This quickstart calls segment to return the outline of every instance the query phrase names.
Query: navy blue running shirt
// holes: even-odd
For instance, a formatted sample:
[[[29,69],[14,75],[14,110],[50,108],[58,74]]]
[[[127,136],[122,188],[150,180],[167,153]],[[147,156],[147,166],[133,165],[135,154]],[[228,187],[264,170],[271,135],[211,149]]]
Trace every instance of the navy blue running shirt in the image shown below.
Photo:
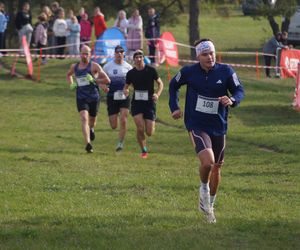
[[[234,70],[228,65],[216,63],[208,72],[201,68],[200,62],[192,65],[183,67],[170,82],[169,89],[169,105],[171,112],[179,109],[179,90],[182,85],[187,85],[186,94],[184,118],[185,125],[188,131],[195,130],[201,130],[211,135],[218,136],[226,134],[227,130],[227,125],[228,107],[223,106],[218,100],[218,97],[227,95],[233,98],[233,106],[237,106],[244,97],[244,90]]]
[[[77,84],[78,85],[76,93],[77,93],[77,99],[85,99],[91,101],[98,101],[100,98],[98,87],[96,84],[91,84],[86,78],[87,74],[88,74],[92,75],[91,70],[92,64],[91,60],[85,69],[79,69],[79,63],[75,64],[74,71],[75,75]]]

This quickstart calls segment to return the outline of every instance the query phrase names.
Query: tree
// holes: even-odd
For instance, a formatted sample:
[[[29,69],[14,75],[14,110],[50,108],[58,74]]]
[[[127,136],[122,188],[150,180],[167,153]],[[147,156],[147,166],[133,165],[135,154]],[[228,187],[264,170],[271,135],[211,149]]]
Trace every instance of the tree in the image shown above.
[[[274,35],[278,32],[281,31],[288,31],[289,24],[290,22],[290,18],[293,14],[295,11],[297,7],[297,1],[295,0],[280,0],[274,1],[266,0],[262,0],[261,4],[256,5],[258,6],[257,10],[253,13],[250,15],[255,18],[259,16],[263,16],[267,18],[268,20]],[[283,16],[281,25],[278,24],[275,19],[276,16]]]
[[[195,41],[199,39],[200,35],[199,34],[199,11],[199,0],[190,0],[189,3],[190,3],[189,10],[189,37],[190,45],[192,45],[193,46]],[[195,49],[191,49],[191,58],[193,59],[197,58],[196,57]]]

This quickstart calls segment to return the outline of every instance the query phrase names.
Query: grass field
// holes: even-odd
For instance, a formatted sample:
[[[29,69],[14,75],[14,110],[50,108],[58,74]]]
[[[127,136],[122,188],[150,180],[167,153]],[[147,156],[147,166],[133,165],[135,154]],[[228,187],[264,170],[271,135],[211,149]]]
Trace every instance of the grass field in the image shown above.
[[[157,123],[155,135],[149,139],[150,157],[146,160],[139,159],[139,149],[135,139],[135,129],[131,116],[124,151],[118,155],[114,151],[118,131],[112,131],[108,124],[105,104],[101,103],[99,119],[96,131],[95,154],[85,154],[75,102],[74,92],[70,91],[65,80],[65,74],[71,60],[51,60],[42,68],[42,79],[40,83],[20,78],[10,78],[5,70],[0,69],[0,95],[1,101],[0,118],[0,249],[259,249],[300,249],[300,179],[299,175],[300,155],[300,114],[293,110],[291,106],[295,84],[295,79],[255,79],[255,72],[247,69],[236,69],[245,87],[246,97],[240,107],[231,110],[223,176],[216,205],[217,225],[207,225],[197,210],[198,192],[198,163],[182,121],[173,121],[168,110],[167,75],[164,67],[160,67],[159,71],[165,84],[165,89],[158,104],[158,117],[161,122]],[[233,39],[233,49],[237,45]],[[172,69],[172,76],[177,69]]]

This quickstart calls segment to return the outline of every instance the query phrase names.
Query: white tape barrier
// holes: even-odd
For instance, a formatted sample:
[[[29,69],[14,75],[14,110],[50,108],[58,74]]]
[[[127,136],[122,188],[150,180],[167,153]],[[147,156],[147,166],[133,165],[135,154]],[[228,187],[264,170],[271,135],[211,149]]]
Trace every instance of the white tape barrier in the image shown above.
[[[32,58],[40,58],[40,54],[37,53],[41,51],[40,50],[44,51],[51,50],[59,48],[66,48],[71,46],[78,45],[75,43],[71,44],[56,46],[45,47],[40,49],[36,48],[31,49],[32,52],[36,52],[36,54],[32,53]],[[229,51],[225,52],[217,52],[217,54],[223,55],[225,54],[230,55],[254,55],[271,56],[276,58],[276,56],[272,54],[269,54],[257,52],[236,52]],[[254,68],[263,68],[263,69],[267,68],[280,70],[283,67],[273,66],[262,66],[258,65],[240,64],[228,63],[224,63],[235,67]],[[24,55],[22,54],[23,50],[21,49],[4,49],[0,51],[1,52],[7,52],[1,56],[14,57],[23,57]],[[42,58],[66,58],[70,59],[75,58],[80,58],[80,55],[67,55],[69,54],[62,55],[57,55],[42,53]],[[196,63],[199,61],[180,59],[178,59],[179,62],[188,63]],[[174,42],[178,46],[190,48],[196,48],[193,46],[187,45],[182,43]],[[92,55],[92,58],[110,58],[113,56],[106,56]],[[96,42],[104,42],[108,43],[110,42],[115,42],[115,38],[111,40],[97,40]],[[143,39],[149,41],[156,41],[158,40],[163,41],[167,41],[159,38],[160,39]],[[90,41],[82,42],[81,41],[80,45],[93,43],[95,42]],[[139,39],[130,39],[130,41],[139,41]],[[120,41],[126,41],[126,39],[122,40],[123,39],[117,39]],[[14,53],[7,53],[8,52],[16,52]],[[150,57],[152,56],[147,56]]]

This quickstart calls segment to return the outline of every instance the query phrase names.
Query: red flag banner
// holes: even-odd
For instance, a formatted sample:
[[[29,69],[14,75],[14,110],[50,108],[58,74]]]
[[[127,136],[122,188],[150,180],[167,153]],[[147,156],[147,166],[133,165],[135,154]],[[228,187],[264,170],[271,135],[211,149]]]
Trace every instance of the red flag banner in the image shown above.
[[[286,78],[291,77],[296,78],[298,70],[298,64],[300,60],[300,50],[296,50],[292,49],[291,50],[287,49],[283,49],[281,52],[280,61],[281,72],[281,76],[282,78]]]
[[[31,77],[33,74],[33,66],[30,52],[29,47],[27,43],[26,38],[24,35],[22,38],[22,43],[24,50],[24,52],[26,59],[28,71],[28,75]]]
[[[163,33],[160,38],[161,38],[160,42],[159,43],[159,49],[166,59],[168,64],[171,66],[178,66],[178,51],[175,39],[171,32],[163,32]]]
[[[300,111],[300,63],[296,66],[298,67],[298,71],[296,79],[296,84],[294,98],[293,102],[293,106],[296,110]]]

